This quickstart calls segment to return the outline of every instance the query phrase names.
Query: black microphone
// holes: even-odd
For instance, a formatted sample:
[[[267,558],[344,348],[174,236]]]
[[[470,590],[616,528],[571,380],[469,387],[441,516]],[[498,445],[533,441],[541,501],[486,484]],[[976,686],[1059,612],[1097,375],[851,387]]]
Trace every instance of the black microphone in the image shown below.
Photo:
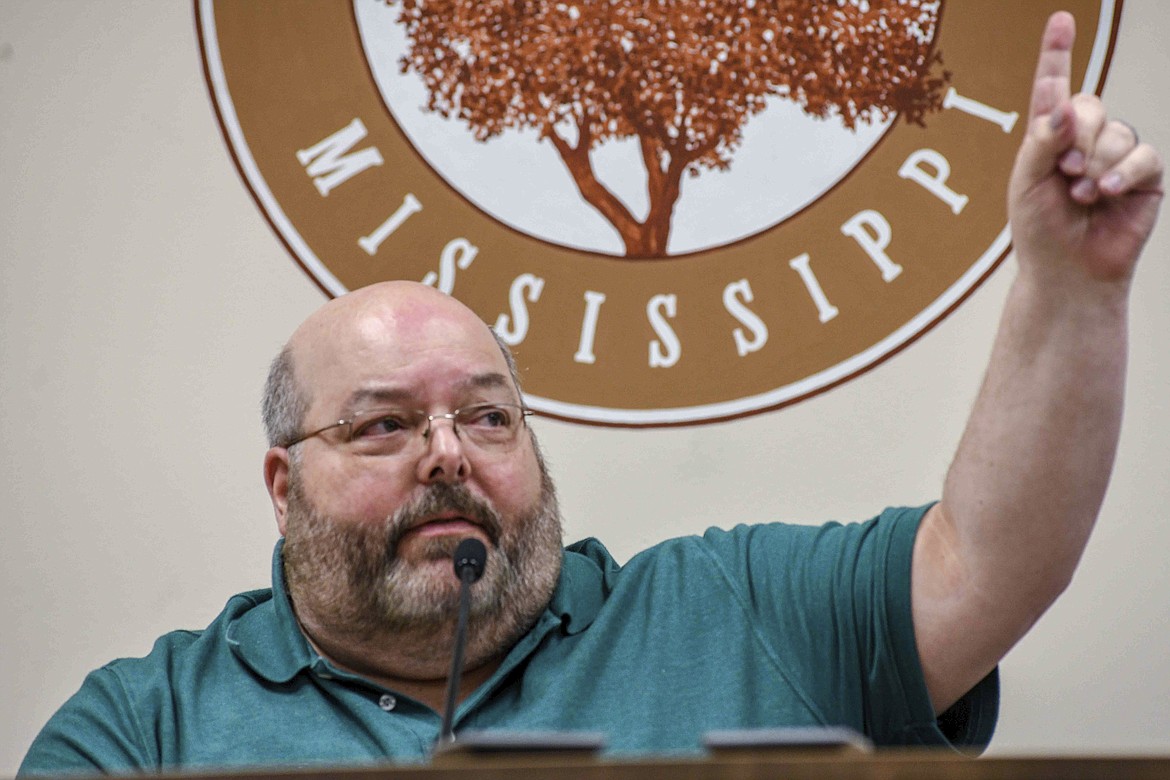
[[[453,720],[462,669],[470,602],[470,585],[480,579],[485,568],[487,551],[485,545],[476,538],[466,538],[459,543],[453,555],[454,571],[460,582],[460,597],[451,668],[448,680],[446,701],[437,748],[454,742]]]

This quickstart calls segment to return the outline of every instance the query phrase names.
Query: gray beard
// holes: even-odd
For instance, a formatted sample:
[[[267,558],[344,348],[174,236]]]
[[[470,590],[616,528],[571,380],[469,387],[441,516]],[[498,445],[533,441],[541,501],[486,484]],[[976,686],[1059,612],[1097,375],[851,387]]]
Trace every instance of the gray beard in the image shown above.
[[[473,495],[462,484],[437,483],[379,524],[341,524],[317,511],[304,494],[294,468],[290,469],[286,534],[283,552],[284,575],[295,611],[304,623],[306,617],[335,639],[357,645],[411,638],[421,651],[447,655],[453,633],[460,584],[452,568],[432,567],[426,572],[397,557],[397,544],[405,532],[424,518],[451,510],[479,523],[492,543],[482,578],[472,587],[467,656],[469,667],[505,652],[531,627],[547,605],[558,580],[562,559],[562,525],[553,484],[542,462],[542,491],[536,506],[519,517],[505,519],[487,502]],[[450,561],[460,537],[447,536],[419,541],[425,559]]]

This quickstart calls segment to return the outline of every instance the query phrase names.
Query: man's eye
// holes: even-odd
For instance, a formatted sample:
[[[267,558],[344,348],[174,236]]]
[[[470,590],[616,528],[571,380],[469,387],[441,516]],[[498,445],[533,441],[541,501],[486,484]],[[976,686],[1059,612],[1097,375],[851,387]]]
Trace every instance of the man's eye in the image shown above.
[[[401,416],[394,414],[380,417],[362,424],[353,431],[353,439],[384,437],[398,434],[409,429],[409,422]]]
[[[473,409],[467,424],[480,428],[505,428],[509,426],[511,417],[507,409],[498,407],[486,406]]]

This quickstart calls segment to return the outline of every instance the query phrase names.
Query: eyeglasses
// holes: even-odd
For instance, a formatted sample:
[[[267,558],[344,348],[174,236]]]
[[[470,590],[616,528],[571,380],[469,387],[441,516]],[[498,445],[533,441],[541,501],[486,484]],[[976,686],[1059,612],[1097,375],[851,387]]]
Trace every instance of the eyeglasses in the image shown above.
[[[433,421],[439,419],[451,420],[454,432],[462,439],[486,450],[507,450],[514,445],[525,417],[532,415],[532,411],[516,404],[506,403],[483,403],[441,414],[430,414],[417,410],[385,408],[355,413],[350,419],[344,419],[305,434],[282,445],[288,448],[333,429],[342,429],[344,442],[359,453],[373,455],[394,455],[404,451],[411,442],[430,439]]]

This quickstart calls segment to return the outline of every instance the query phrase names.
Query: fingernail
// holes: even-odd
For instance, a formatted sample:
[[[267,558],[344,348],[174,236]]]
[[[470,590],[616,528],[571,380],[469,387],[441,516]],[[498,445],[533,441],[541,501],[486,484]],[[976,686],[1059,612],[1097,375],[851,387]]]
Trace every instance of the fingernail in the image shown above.
[[[1088,201],[1093,199],[1096,192],[1096,188],[1093,182],[1088,179],[1081,179],[1074,183],[1070,191],[1073,198],[1082,201]]]
[[[1123,180],[1120,174],[1114,172],[1106,175],[1100,182],[1099,186],[1101,190],[1111,194],[1115,194],[1121,191],[1123,187]]]
[[[1062,106],[1049,115],[1049,122],[1052,130],[1060,130],[1065,123],[1066,113]]]
[[[1085,155],[1079,150],[1074,149],[1067,152],[1062,159],[1062,169],[1066,174],[1075,175],[1083,172],[1085,165]]]

